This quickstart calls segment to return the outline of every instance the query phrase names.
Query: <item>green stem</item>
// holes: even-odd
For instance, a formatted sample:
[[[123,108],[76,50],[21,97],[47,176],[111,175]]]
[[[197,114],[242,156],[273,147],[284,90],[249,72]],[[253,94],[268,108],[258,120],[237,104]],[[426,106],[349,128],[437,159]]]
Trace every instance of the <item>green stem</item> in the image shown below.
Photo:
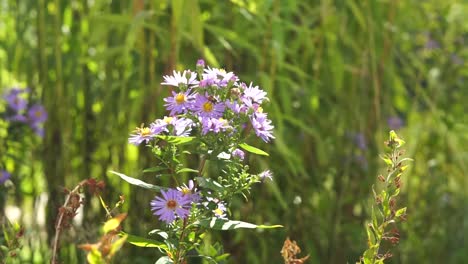
[[[185,218],[183,224],[182,230],[179,239],[179,247],[176,254],[175,260],[175,264],[183,263],[184,257],[183,255],[184,249],[182,245],[182,241],[183,241],[185,235],[185,231],[187,226],[187,218]]]

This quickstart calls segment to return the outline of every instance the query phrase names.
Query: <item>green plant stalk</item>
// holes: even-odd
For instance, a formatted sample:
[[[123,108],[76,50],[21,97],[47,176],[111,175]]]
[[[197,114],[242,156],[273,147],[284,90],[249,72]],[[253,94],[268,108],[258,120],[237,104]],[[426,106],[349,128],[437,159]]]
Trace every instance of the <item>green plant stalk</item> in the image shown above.
[[[178,248],[174,258],[175,264],[184,263],[185,258],[184,253],[185,255],[185,250],[182,245],[184,244],[182,242],[186,234],[186,230],[189,225],[187,219],[184,219],[183,225],[179,239],[179,248]],[[199,167],[198,170],[198,176],[202,178],[204,168],[206,163],[206,157],[203,156],[200,161]]]
[[[403,165],[403,163],[412,159],[402,158],[403,152],[400,148],[404,143],[397,135],[394,131],[390,131],[390,140],[386,142],[386,145],[391,148],[391,151],[385,155],[381,156],[388,166],[387,170],[388,174],[385,178],[381,175],[378,177],[380,181],[384,182],[384,186],[378,195],[374,190],[374,196],[376,204],[372,206],[372,222],[367,224],[368,248],[364,253],[360,263],[369,264],[383,263],[385,259],[392,255],[388,252],[382,255],[379,251],[384,240],[388,240],[393,244],[399,243],[399,237],[397,232],[388,232],[387,229],[391,224],[395,224],[399,220],[405,220],[406,211],[406,207],[397,209],[396,204],[397,198],[400,192],[401,186],[401,178],[403,171],[408,167]],[[376,208],[379,215],[375,214]]]

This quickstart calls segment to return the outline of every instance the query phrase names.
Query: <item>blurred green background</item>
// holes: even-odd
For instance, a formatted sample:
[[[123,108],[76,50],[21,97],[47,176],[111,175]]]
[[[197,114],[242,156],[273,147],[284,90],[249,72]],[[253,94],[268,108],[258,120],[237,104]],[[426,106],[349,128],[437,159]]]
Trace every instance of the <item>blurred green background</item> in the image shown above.
[[[167,1],[145,0],[120,1],[112,0],[34,0],[26,1],[0,0],[0,86],[2,90],[15,86],[28,87],[41,98],[49,114],[43,141],[22,152],[23,159],[8,160],[14,186],[1,191],[6,204],[1,204],[0,217],[4,214],[3,206],[17,206],[26,229],[26,236],[20,256],[22,263],[47,263],[50,256],[50,246],[57,209],[64,200],[63,187],[72,187],[85,178],[92,177],[104,180],[108,184],[103,198],[110,204],[117,202],[120,194],[127,196],[123,211],[130,213],[124,227],[129,233],[143,235],[162,224],[149,211],[149,202],[154,193],[134,187],[109,174],[108,170],[116,170],[149,182],[161,184],[153,175],[142,173],[142,169],[154,165],[155,161],[147,149],[127,145],[128,134],[142,122],[149,122],[164,115],[162,99],[170,93],[167,87],[161,87],[162,76],[174,70],[193,69],[198,58],[204,58],[209,65],[236,72],[243,81],[252,81],[268,92],[271,102],[265,110],[274,121],[276,141],[268,145],[259,141],[251,143],[269,152],[271,157],[249,157],[253,171],[269,167],[274,173],[274,182],[256,186],[249,201],[240,200],[233,205],[232,218],[255,223],[283,224],[284,228],[260,232],[251,230],[213,233],[212,241],[220,240],[231,257],[228,263],[282,263],[280,250],[287,235],[297,241],[305,254],[310,254],[310,263],[355,263],[366,246],[365,223],[369,217],[368,206],[372,198],[371,188],[385,165],[378,158],[390,128],[395,128],[407,142],[407,156],[416,159],[405,176],[400,204],[408,207],[408,221],[401,225],[401,241],[389,263],[468,263],[468,249],[465,240],[468,235],[468,86],[468,2],[460,0],[282,0],[179,0]],[[76,248],[77,244],[96,241],[99,235],[99,226],[105,219],[105,212],[93,197],[86,202],[81,222],[63,236],[61,254],[62,263],[84,263],[84,253]],[[114,263],[153,263],[160,254],[155,250],[146,250],[126,244]]]

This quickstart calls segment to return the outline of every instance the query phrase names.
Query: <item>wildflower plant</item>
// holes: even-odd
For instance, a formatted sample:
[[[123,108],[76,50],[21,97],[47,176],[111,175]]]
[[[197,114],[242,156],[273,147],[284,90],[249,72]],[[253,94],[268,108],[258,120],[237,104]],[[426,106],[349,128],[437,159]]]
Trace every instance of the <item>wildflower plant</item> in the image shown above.
[[[42,138],[44,134],[43,126],[47,118],[47,113],[42,105],[38,101],[28,88],[11,88],[0,94],[0,197],[0,228],[4,232],[0,232],[0,260],[4,260],[8,263],[12,262],[21,248],[23,239],[24,230],[19,223],[10,223],[9,219],[3,215],[3,209],[7,201],[10,190],[15,191],[14,185],[19,182],[18,172],[22,166],[32,166],[31,163],[25,163],[24,159],[30,151],[34,149],[37,137],[30,135],[35,134]]]
[[[390,131],[389,140],[385,142],[390,151],[381,157],[387,165],[387,176],[379,175],[378,180],[384,184],[378,194],[373,188],[375,204],[372,205],[371,210],[372,221],[366,225],[368,243],[368,247],[361,258],[359,263],[372,264],[384,263],[384,260],[392,256],[389,251],[382,253],[385,241],[389,242],[390,246],[398,243],[400,238],[398,230],[396,226],[397,223],[406,220],[406,207],[398,208],[397,202],[400,191],[402,185],[401,180],[402,173],[409,167],[406,163],[413,159],[407,158],[403,158],[404,151],[400,149],[405,143],[393,130]]]
[[[206,67],[203,60],[198,60],[195,71],[186,70],[182,72],[174,71],[172,75],[165,76],[162,85],[172,89],[169,97],[164,99],[168,115],[149,124],[138,127],[129,137],[129,143],[135,145],[145,144],[152,152],[158,161],[158,165],[145,171],[155,172],[162,176],[172,177],[173,186],[157,186],[117,172],[112,172],[131,184],[159,192],[152,201],[148,201],[149,209],[160,221],[164,228],[151,231],[150,234],[159,234],[163,242],[135,236],[128,236],[127,241],[135,245],[158,247],[165,255],[156,263],[185,263],[188,252],[198,251],[200,257],[217,262],[216,256],[202,256],[200,246],[205,233],[211,229],[220,230],[229,230],[241,228],[269,228],[280,227],[253,224],[231,219],[229,207],[234,196],[240,195],[246,198],[253,184],[273,180],[273,174],[268,170],[251,174],[245,160],[246,152],[269,156],[266,152],[247,144],[246,140],[251,136],[257,137],[267,143],[274,139],[272,122],[263,110],[263,104],[269,101],[266,92],[254,85],[241,82],[235,74],[222,69]],[[189,156],[199,161],[195,168],[186,167],[183,162]],[[182,180],[189,178],[187,182]]]
[[[22,160],[23,154],[30,148],[25,145],[33,145],[27,139],[32,132],[40,137],[44,137],[44,124],[47,119],[47,113],[43,105],[39,104],[28,88],[12,88],[3,93],[0,102],[0,153],[8,153],[0,157],[0,186],[5,184],[12,176],[12,172],[7,170],[6,165],[12,158],[18,161]]]

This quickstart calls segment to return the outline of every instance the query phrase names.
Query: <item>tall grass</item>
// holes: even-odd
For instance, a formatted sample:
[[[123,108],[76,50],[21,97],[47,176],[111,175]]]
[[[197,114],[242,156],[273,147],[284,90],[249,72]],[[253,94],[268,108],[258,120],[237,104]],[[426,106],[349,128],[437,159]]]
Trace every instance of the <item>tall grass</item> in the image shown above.
[[[408,205],[409,220],[403,227],[400,247],[392,261],[396,263],[460,263],[468,259],[463,240],[467,230],[466,190],[468,129],[466,115],[467,88],[463,86],[468,74],[467,23],[468,4],[458,1],[375,1],[369,0],[323,1],[240,1],[183,0],[165,1],[72,1],[50,0],[26,1],[0,0],[0,83],[3,88],[22,82],[41,95],[49,113],[44,143],[33,157],[41,163],[17,161],[21,166],[34,167],[34,174],[23,170],[16,181],[23,210],[30,211],[39,194],[48,193],[46,236],[41,238],[45,245],[50,242],[62,187],[71,186],[88,177],[104,179],[108,184],[105,199],[117,201],[119,193],[127,197],[126,209],[129,214],[125,228],[130,232],[144,235],[144,230],[159,225],[148,209],[149,194],[133,192],[129,187],[107,173],[110,168],[155,182],[152,175],[137,172],[153,163],[145,149],[127,145],[127,136],[134,127],[162,115],[162,98],[169,92],[159,86],[162,74],[194,64],[198,58],[205,58],[209,64],[240,72],[241,77],[254,80],[269,93],[271,117],[276,125],[276,139],[268,151],[271,155],[268,166],[275,172],[275,181],[256,190],[252,200],[232,212],[235,217],[246,221],[280,223],[285,226],[284,230],[259,236],[251,232],[215,234],[223,239],[227,251],[232,253],[231,263],[276,263],[285,237],[289,236],[298,241],[311,256],[311,263],[343,263],[356,261],[366,244],[363,225],[369,213],[364,209],[372,195],[370,189],[380,166],[375,157],[388,130],[387,119],[393,116],[401,117],[406,125],[398,132],[410,142],[409,153],[416,161],[404,185],[403,197]],[[89,200],[85,207],[85,220],[68,242],[85,243],[93,235],[94,225],[104,214],[95,200]],[[126,245],[123,260],[133,255],[135,262],[144,263],[156,254]],[[84,255],[72,244],[62,248],[62,260],[66,263],[82,262]],[[32,241],[23,259],[47,260],[48,246],[42,246],[35,254]],[[266,159],[250,160],[256,170],[266,166]],[[359,148],[355,141],[357,134],[364,136],[367,146]],[[251,142],[261,147],[261,142]]]

